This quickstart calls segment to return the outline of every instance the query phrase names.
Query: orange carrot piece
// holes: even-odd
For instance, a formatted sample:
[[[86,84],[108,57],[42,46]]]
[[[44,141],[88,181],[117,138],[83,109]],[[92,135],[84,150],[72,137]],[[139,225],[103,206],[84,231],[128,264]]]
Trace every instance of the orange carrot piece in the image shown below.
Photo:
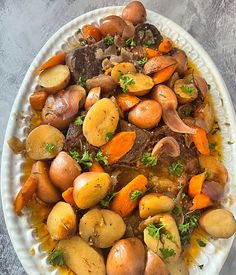
[[[14,205],[15,211],[18,215],[21,211],[27,204],[32,197],[35,192],[36,192],[37,186],[38,181],[36,176],[32,174],[29,177],[24,184],[21,189],[18,193],[16,198],[14,201]]]
[[[118,104],[122,111],[126,111],[130,109],[136,105],[140,102],[140,99],[137,97],[133,95],[123,93],[121,94],[120,94],[116,97],[117,101]]]
[[[172,64],[174,65],[171,65],[153,74],[153,77],[152,77],[155,84],[158,84],[168,80],[171,77],[175,70],[177,65],[176,64]]]
[[[109,141],[109,142],[102,146],[101,150],[102,150],[103,155],[107,156],[109,164],[113,164],[115,163],[129,151],[130,151],[134,144],[136,137],[136,133],[134,132],[121,132],[117,134]]]
[[[203,155],[210,155],[209,143],[208,142],[207,136],[205,130],[204,130],[201,128],[196,127],[196,133],[192,135],[193,141],[198,151]]]
[[[92,165],[89,170],[91,172],[105,172],[105,171],[101,165],[96,161],[93,161]]]
[[[194,176],[190,179],[188,190],[188,193],[191,198],[192,198],[201,193],[203,184],[206,178],[206,174],[205,172]]]
[[[171,48],[172,50],[173,42],[170,40],[172,39],[166,38],[159,44],[158,50],[163,53],[167,53],[170,52]]]
[[[125,217],[131,214],[131,213],[137,206],[139,202],[140,197],[139,197],[134,201],[131,200],[131,196],[133,191],[137,191],[146,192],[147,189],[146,186],[148,182],[147,178],[143,175],[139,175],[136,177],[129,183],[119,191],[110,204],[110,209],[115,212],[119,214],[121,217]]]
[[[62,194],[63,199],[72,206],[77,207],[77,206],[74,200],[73,195],[73,187],[69,187],[69,188],[65,190]]]
[[[92,25],[84,25],[82,28],[82,34],[84,39],[88,39],[91,35],[97,42],[100,41],[102,38],[102,36],[100,31],[99,28],[96,27]]]
[[[197,194],[193,199],[193,205],[190,209],[190,210],[194,210],[201,209],[211,206],[213,203],[208,195],[201,193],[199,194]]]
[[[157,56],[161,54],[158,50],[156,50],[149,48],[144,48],[144,50],[145,50],[147,54],[147,58],[149,59],[153,57]]]
[[[65,59],[65,53],[63,52],[60,53],[50,58],[44,63],[37,68],[36,67],[35,73],[38,74],[42,71],[49,68],[53,67],[60,64],[64,63]]]

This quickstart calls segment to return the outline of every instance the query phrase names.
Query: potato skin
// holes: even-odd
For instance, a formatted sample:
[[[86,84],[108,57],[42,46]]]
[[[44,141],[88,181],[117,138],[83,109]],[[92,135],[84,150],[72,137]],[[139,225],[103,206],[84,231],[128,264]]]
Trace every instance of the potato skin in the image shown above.
[[[145,8],[141,2],[137,1],[132,1],[125,7],[122,13],[122,18],[131,22],[135,25],[145,22],[146,18],[146,12]]]
[[[58,187],[61,191],[65,191],[65,190],[73,185],[73,182],[77,176],[81,173],[81,168],[79,164],[70,156],[65,152],[60,152],[52,162],[50,166],[49,173],[51,179],[54,185]]]
[[[190,83],[184,79],[179,79],[181,80],[177,80],[174,85],[174,91],[177,97],[178,101],[180,104],[184,104],[189,103],[195,100],[198,96],[198,92],[194,84]],[[188,87],[193,90],[192,91],[190,94],[189,94],[185,92],[184,91],[182,87]]]
[[[121,73],[126,74],[130,72],[136,72],[136,69],[133,63],[127,62],[121,62],[123,63],[119,63],[114,66],[111,72],[111,76],[113,80],[117,83],[119,83],[120,78],[121,74]]]
[[[73,197],[76,204],[79,208],[83,209],[87,209],[94,206],[105,197],[111,186],[111,179],[109,175],[110,174],[98,172],[85,172],[78,176],[74,181]]]
[[[84,107],[87,112],[98,100],[100,100],[101,91],[101,87],[95,87],[91,89],[88,94],[85,101]]]
[[[160,104],[154,100],[153,100],[147,99],[149,100],[144,100],[131,109],[128,115],[128,121],[140,128],[149,129],[150,129],[158,125],[162,115],[162,109]]]
[[[87,113],[83,124],[83,133],[87,140],[91,145],[99,147],[103,145],[107,142],[106,139],[106,134],[109,132],[115,132],[118,122],[119,118],[119,114],[115,105],[111,100],[107,98],[103,98],[95,103],[90,109]]]
[[[112,248],[109,253],[107,260],[107,275],[142,275],[144,271],[145,267],[145,251],[144,247],[142,243],[139,239],[134,237],[135,238],[131,238],[123,239],[117,242]]]
[[[187,266],[183,258],[184,257],[180,257],[176,262],[172,263],[167,263],[167,267],[169,272],[169,274],[178,275],[189,275],[189,271]]]
[[[44,90],[43,89],[41,90],[36,91],[32,94],[31,95],[29,99],[31,107],[35,110],[40,111],[42,110],[47,99],[48,95],[48,93]]]
[[[158,255],[149,250],[148,252],[147,250],[147,258],[145,270],[144,275],[168,275],[170,274],[166,266],[166,265]]]
[[[151,74],[159,71],[177,63],[175,59],[169,56],[156,56],[151,58],[145,63],[144,68],[144,73],[147,74]]]
[[[65,139],[64,135],[57,129],[52,126],[48,125],[40,125],[31,131],[26,140],[26,149],[27,153],[31,159],[36,160],[46,160],[54,158],[62,149],[64,145]],[[51,144],[55,147],[50,151],[47,150],[47,144]]]
[[[98,76],[94,76],[96,77],[87,80],[86,83],[86,88],[89,90],[96,87],[100,87],[103,94],[108,94],[106,93],[114,92],[117,86],[117,84],[112,78],[110,75],[100,75]]]
[[[70,239],[59,241],[57,249],[62,251],[64,255],[65,264],[74,272],[77,274],[86,275],[96,274],[97,275],[106,275],[106,270],[104,260],[101,254],[88,244],[84,241],[78,236],[75,236]]]
[[[155,193],[152,193],[148,194],[143,197],[142,198],[139,203],[139,213],[141,218],[144,219],[148,218],[149,216],[153,216],[160,213],[164,212],[168,212],[172,210],[174,207],[174,201],[170,197],[160,194]]]
[[[103,36],[111,35],[112,36],[118,35],[122,35],[123,32],[126,26],[127,26],[125,22],[121,17],[114,15],[110,15],[101,20],[100,29],[101,32]]]
[[[76,215],[71,205],[65,202],[59,201],[53,208],[49,214],[47,221],[47,225],[50,235],[53,240],[61,240],[66,239],[74,235],[77,225],[76,219]]]
[[[215,238],[222,238],[227,239],[231,237],[236,231],[236,221],[232,213],[229,211],[225,209],[211,209],[205,212],[204,212],[200,218],[199,223],[203,230],[209,234],[211,236]]]
[[[97,247],[102,248],[106,248],[112,246],[114,242],[122,238],[126,230],[126,226],[122,218],[116,213],[112,211],[104,209],[100,210],[96,208],[91,210],[90,210],[80,219],[79,228],[79,232],[83,240]]]

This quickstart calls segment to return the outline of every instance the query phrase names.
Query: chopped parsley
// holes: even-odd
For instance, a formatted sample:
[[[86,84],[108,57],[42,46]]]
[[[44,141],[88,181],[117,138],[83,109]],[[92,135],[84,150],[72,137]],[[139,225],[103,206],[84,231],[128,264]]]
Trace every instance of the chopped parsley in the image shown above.
[[[155,44],[155,41],[151,40],[148,40],[144,42],[143,47],[149,47]]]
[[[145,65],[148,60],[148,58],[146,57],[143,58],[137,61],[137,64],[142,67]]]
[[[108,132],[105,137],[105,141],[107,142],[113,138],[114,134],[113,132]]]
[[[115,192],[111,193],[108,193],[105,198],[100,201],[101,206],[105,208],[108,208],[110,204],[111,201],[117,193],[113,193]]]
[[[54,266],[63,266],[64,264],[64,256],[62,251],[58,250],[54,250],[49,254],[48,258],[49,264],[50,264]]]
[[[158,225],[150,224],[145,228],[148,230],[148,234],[152,237],[158,239],[160,239],[161,235],[160,230],[166,226],[167,225],[162,224]]]
[[[196,239],[197,242],[200,247],[205,247],[206,245],[206,243],[200,239]]]
[[[170,174],[174,176],[180,177],[182,174],[184,170],[184,168],[183,164],[178,161],[176,162],[174,162],[169,165],[168,169]]]
[[[211,85],[209,84],[207,84],[208,90],[212,89],[211,88]]]
[[[197,266],[202,270],[204,266],[204,264],[200,265]]]
[[[142,196],[143,196],[144,192],[145,191],[137,190],[133,190],[130,195],[130,198],[132,202],[135,202],[136,200]]]
[[[125,41],[125,46],[131,48],[135,47],[136,45],[136,43],[134,39],[132,38],[130,38]]]
[[[78,116],[75,121],[76,126],[77,125],[81,125],[79,126],[83,125],[84,119],[85,119],[85,115],[81,116]]]
[[[109,164],[108,159],[108,157],[103,155],[102,151],[100,150],[99,150],[96,155],[95,159],[99,164],[99,162],[105,165],[108,165]]]
[[[135,84],[135,82],[133,78],[128,76],[129,75],[121,75],[120,78],[121,81],[122,79],[122,84],[121,86],[123,90],[123,92],[126,92],[124,93],[128,92],[128,86],[134,84]]]
[[[46,151],[50,153],[52,153],[52,152],[55,147],[55,145],[50,143],[48,144],[46,144]]]
[[[171,241],[175,243],[176,243],[176,240],[175,235],[174,237],[171,233],[167,232],[169,233],[163,234],[161,235],[164,236]]]
[[[86,77],[83,75],[79,75],[78,79],[77,84],[82,86],[83,88],[85,86],[86,82]]]
[[[76,30],[76,34],[82,33],[81,32],[81,28],[78,28],[77,32]]]
[[[181,214],[182,213],[182,209],[180,207],[176,207],[172,210],[172,214],[177,215],[177,216]]]
[[[162,258],[165,260],[169,258],[170,257],[175,256],[176,254],[175,250],[167,248],[163,248],[165,247],[159,249],[162,254]]]
[[[206,179],[210,177],[211,176],[211,172],[207,171],[205,173],[205,177]]]
[[[192,107],[188,105],[187,105],[183,107],[182,106],[181,112],[183,116],[187,117],[191,116],[192,111]]]
[[[216,143],[209,143],[209,148],[211,149],[215,149],[216,145]]]
[[[82,164],[88,168],[90,168],[92,165],[93,160],[91,155],[88,150],[84,149],[84,150],[83,154],[81,158],[80,157],[79,153],[76,151],[70,151],[70,154],[71,156],[77,163]]]
[[[192,96],[193,95],[195,90],[194,87],[186,85],[184,85],[180,87],[183,92],[189,96]]]
[[[234,141],[228,141],[227,143],[230,145],[234,144]]]
[[[114,44],[114,37],[107,35],[103,40],[103,41],[106,45],[110,46]]]
[[[145,166],[149,167],[147,166],[153,167],[151,166],[156,166],[157,162],[157,158],[153,156],[152,155],[151,153],[147,152],[145,152],[142,157],[141,160],[141,164],[142,162]]]

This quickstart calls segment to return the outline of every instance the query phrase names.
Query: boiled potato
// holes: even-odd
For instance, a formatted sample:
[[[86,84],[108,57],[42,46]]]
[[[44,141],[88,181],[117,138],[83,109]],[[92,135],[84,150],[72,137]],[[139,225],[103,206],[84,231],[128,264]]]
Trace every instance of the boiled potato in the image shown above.
[[[187,266],[183,258],[184,257],[180,257],[176,262],[172,263],[167,263],[167,269],[169,270],[170,274],[171,275],[189,275],[189,271]]]
[[[145,63],[144,68],[144,73],[147,74],[152,74],[154,73],[162,70],[177,63],[175,59],[169,56],[165,56],[167,55],[163,56],[156,56],[151,58]]]
[[[100,210],[96,208],[91,210],[90,210],[80,219],[79,228],[79,232],[82,238],[91,245],[101,248],[106,248],[112,246],[114,242],[122,238],[126,230],[126,226],[123,220],[119,215],[112,211],[104,209]]]
[[[59,241],[57,249],[63,252],[65,263],[75,274],[82,275],[94,275],[92,274],[101,275],[106,275],[106,270],[104,260],[101,254],[84,241],[78,236],[75,236],[69,239]]]
[[[127,25],[124,20],[120,17],[115,15],[111,15],[106,17],[101,20],[100,29],[101,32],[103,36],[107,36],[108,35],[112,36],[119,35],[121,36],[124,30]]]
[[[189,83],[188,80],[184,79],[179,79],[181,80],[177,80],[174,85],[174,91],[180,104],[184,104],[189,103],[193,101],[198,97],[198,93],[197,89],[193,83]]]
[[[169,272],[166,265],[160,257],[156,254],[149,250],[148,252],[147,250],[147,258],[145,270],[144,275],[169,275]]]
[[[122,13],[122,17],[123,19],[131,22],[135,25],[140,24],[138,23],[143,23],[146,19],[146,11],[144,6],[141,2],[137,1],[132,1],[125,7]]]
[[[107,275],[134,275],[143,274],[145,267],[145,250],[143,245],[141,241],[137,238],[128,238],[119,241],[115,243],[115,244],[110,251],[107,260]]]
[[[65,152],[60,152],[52,162],[49,170],[49,174],[51,179],[55,186],[56,186],[62,191],[64,191],[70,187],[73,186],[73,182],[76,177],[81,173],[81,168],[79,164],[69,155]]]
[[[125,62],[121,62],[123,63],[120,63],[114,66],[111,72],[111,76],[112,78],[115,82],[119,83],[120,78],[122,74],[126,74],[130,72],[134,72],[135,74],[136,70],[136,69],[133,63]]]
[[[112,78],[110,75],[98,75],[100,76],[96,76],[91,79],[88,79],[86,82],[86,88],[89,90],[93,89],[91,88],[100,87],[102,92],[102,93],[106,94],[112,92],[112,94],[115,90],[117,86],[117,84]]]
[[[236,221],[232,213],[229,211],[225,209],[212,209],[203,213],[199,221],[200,225],[204,231],[208,233],[211,236],[215,238],[222,238],[226,239],[231,237],[236,231]]]
[[[54,93],[65,88],[69,82],[70,78],[70,73],[69,68],[65,65],[57,65],[55,66],[50,68],[43,71],[39,76],[39,85],[47,90],[47,92],[52,93]]]
[[[101,91],[101,87],[95,87],[91,89],[88,94],[85,101],[84,107],[87,112],[98,100],[100,100]]]
[[[172,54],[172,58],[174,58],[176,60],[177,64],[176,70],[179,74],[183,74],[188,68],[188,61],[186,53],[182,50],[179,49],[175,49],[174,53]]]
[[[174,201],[170,197],[160,194],[154,193],[150,193],[141,198],[140,202],[139,203],[139,213],[141,218],[144,219],[148,218],[149,216],[153,216],[160,213],[164,212],[168,212],[172,210],[174,207]]]
[[[52,126],[48,125],[41,125],[31,131],[26,140],[26,149],[27,153],[31,159],[36,160],[45,160],[54,158],[62,149],[64,145],[65,139],[64,135],[57,129]]]
[[[52,183],[49,177],[48,170],[48,165],[41,161],[37,161],[33,166],[32,171],[32,173],[36,175],[38,182],[36,193],[38,198],[45,202],[46,203],[54,203],[60,200],[61,198],[59,191],[56,188]]]
[[[119,114],[115,105],[111,100],[107,98],[103,98],[95,103],[87,113],[83,125],[83,133],[87,140],[91,145],[99,147],[103,145],[107,142],[106,137],[107,133],[111,132],[115,132],[119,119]]]
[[[51,237],[54,240],[61,240],[66,239],[74,235],[77,225],[76,219],[76,215],[71,205],[65,202],[59,201],[53,208],[49,214],[48,218],[47,219],[47,227]]]
[[[150,77],[141,73],[128,73],[121,76],[119,83],[123,90],[127,90],[127,92],[134,95],[141,96],[146,95],[151,90],[154,85],[153,79]],[[133,82],[133,84],[128,84],[127,86],[127,80]]]
[[[43,89],[41,90],[36,91],[32,94],[31,95],[29,99],[31,107],[35,110],[40,111],[42,110],[44,106],[48,96],[48,93]]]
[[[83,209],[87,209],[91,207],[96,205],[98,203],[105,197],[111,186],[111,179],[109,175],[110,174],[98,172],[85,172],[80,175],[76,178],[74,182],[73,197],[76,204],[79,208]]]
[[[162,109],[160,104],[154,100],[149,99],[145,100],[144,100],[139,103],[129,111],[128,118],[129,122],[130,122],[140,128],[146,129],[150,129],[156,127],[158,124],[161,118],[162,114]]]

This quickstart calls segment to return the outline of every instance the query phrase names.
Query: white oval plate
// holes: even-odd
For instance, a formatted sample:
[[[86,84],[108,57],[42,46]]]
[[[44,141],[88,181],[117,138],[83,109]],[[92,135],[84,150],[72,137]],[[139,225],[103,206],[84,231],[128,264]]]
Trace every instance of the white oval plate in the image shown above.
[[[121,14],[122,7],[108,7],[106,8],[98,9],[78,17],[64,26],[53,35],[40,51],[32,63],[26,75],[13,105],[7,127],[3,148],[1,178],[1,192],[4,215],[8,231],[15,250],[26,272],[31,275],[46,274],[57,274],[56,270],[52,271],[46,260],[46,253],[40,251],[40,243],[33,235],[33,229],[29,224],[27,214],[21,217],[17,216],[14,212],[12,201],[20,188],[20,180],[23,175],[22,166],[24,162],[24,158],[20,155],[14,155],[10,150],[7,144],[7,140],[12,136],[16,136],[24,140],[29,130],[30,116],[30,107],[28,99],[29,95],[33,92],[37,84],[37,80],[33,74],[34,69],[47,59],[63,48],[68,38],[74,35],[77,29],[83,25],[89,23],[98,23],[100,18],[113,14]],[[208,55],[193,37],[172,21],[152,11],[148,11],[148,21],[152,23],[165,35],[169,37],[179,45],[183,49],[196,65],[202,75],[211,86],[211,93],[213,100],[223,139],[223,147],[224,163],[229,172],[228,194],[236,194],[236,178],[234,174],[234,167],[236,167],[236,144],[230,145],[226,142],[236,139],[236,133],[235,114],[231,100],[225,84],[216,67]],[[222,266],[225,261],[232,244],[233,238],[226,240],[213,240],[204,248],[202,253],[196,260],[196,264],[190,270],[190,274],[203,274],[198,265],[204,264],[203,272],[208,275],[215,275],[219,273]],[[228,199],[224,205],[236,215],[236,205]],[[37,253],[32,257],[29,253],[33,247]]]

